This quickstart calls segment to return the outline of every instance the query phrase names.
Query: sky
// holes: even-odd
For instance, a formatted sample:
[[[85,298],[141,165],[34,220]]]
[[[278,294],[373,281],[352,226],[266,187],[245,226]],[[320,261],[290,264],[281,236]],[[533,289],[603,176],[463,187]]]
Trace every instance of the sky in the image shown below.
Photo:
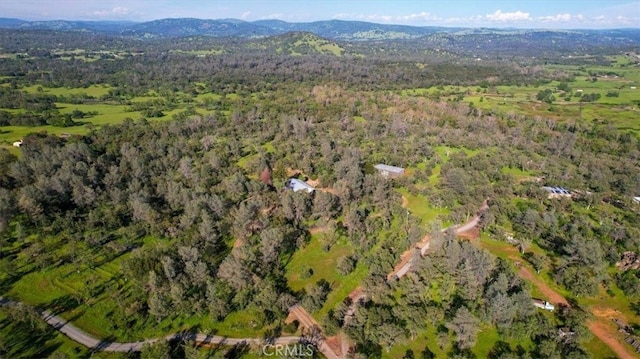
[[[355,20],[389,24],[398,24],[418,26],[548,28],[552,29],[573,28],[640,28],[640,0],[447,0],[294,0],[93,0],[0,0],[0,17],[20,18],[26,20],[119,20],[146,21],[165,18],[191,17],[205,19],[235,18],[250,21],[266,19],[278,19],[290,22],[306,22],[322,20]]]

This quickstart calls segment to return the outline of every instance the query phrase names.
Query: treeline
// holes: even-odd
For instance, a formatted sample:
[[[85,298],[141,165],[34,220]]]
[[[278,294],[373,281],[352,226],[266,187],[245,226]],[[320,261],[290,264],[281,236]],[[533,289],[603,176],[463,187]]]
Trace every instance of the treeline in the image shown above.
[[[255,40],[197,38],[193,39],[140,41],[118,40],[107,49],[124,49],[137,55],[86,62],[77,57],[69,60],[36,54],[26,59],[3,59],[0,63],[0,73],[14,78],[9,80],[21,85],[40,85],[50,87],[87,87],[93,84],[106,84],[126,90],[130,95],[142,95],[151,90],[158,91],[167,87],[173,92],[195,93],[198,84],[204,84],[205,90],[217,93],[231,93],[239,91],[257,92],[268,91],[283,84],[317,84],[340,83],[344,86],[366,90],[381,90],[428,87],[442,84],[473,85],[489,82],[493,85],[525,85],[547,77],[541,73],[533,74],[526,68],[509,61],[497,60],[476,61],[447,52],[405,44],[407,51],[393,48],[400,45],[393,43],[376,43],[370,55],[360,53],[365,47],[360,44],[339,44],[346,49],[353,49],[340,56],[313,53],[302,56],[293,56],[278,53],[277,49],[300,40],[295,36],[283,36],[283,38],[260,40],[272,44],[267,46]],[[50,44],[40,44],[43,38],[19,32],[15,33],[0,31],[4,36],[7,44],[29,42],[36,49],[44,48],[53,51]],[[192,54],[175,51],[212,51],[216,54],[197,56]],[[73,47],[94,51],[94,47],[75,43]],[[60,37],[69,36],[74,39],[81,35],[61,32]]]

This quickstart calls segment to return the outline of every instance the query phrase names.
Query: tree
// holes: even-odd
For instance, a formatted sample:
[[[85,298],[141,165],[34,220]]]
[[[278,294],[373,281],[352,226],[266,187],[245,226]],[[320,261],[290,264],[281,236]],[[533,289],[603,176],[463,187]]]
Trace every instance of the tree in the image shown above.
[[[145,343],[141,350],[141,359],[171,359],[171,349],[168,341],[161,339],[151,343]]]
[[[450,322],[446,323],[446,327],[454,332],[456,342],[459,348],[464,349],[468,349],[474,346],[476,340],[480,322],[465,306],[458,308],[455,315]]]
[[[167,301],[164,295],[156,292],[151,294],[148,301],[149,313],[155,317],[159,322],[170,314],[170,309]]]
[[[344,275],[346,275],[350,273],[355,269],[357,262],[356,258],[353,256],[343,256],[338,259],[337,268],[340,273]]]

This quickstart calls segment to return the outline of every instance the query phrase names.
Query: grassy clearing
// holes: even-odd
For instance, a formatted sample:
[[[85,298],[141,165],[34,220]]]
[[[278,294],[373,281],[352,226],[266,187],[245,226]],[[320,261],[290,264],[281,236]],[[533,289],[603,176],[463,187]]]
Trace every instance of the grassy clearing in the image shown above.
[[[47,327],[47,335],[33,338],[31,334],[17,327],[17,324],[9,321],[7,317],[7,309],[0,307],[0,335],[4,344],[7,345],[8,357],[41,357],[50,355],[54,351],[65,355],[70,358],[83,357],[89,357],[89,352],[87,348],[71,340],[62,334]],[[104,358],[120,358],[125,356],[118,354],[112,354],[100,353],[95,357]]]
[[[486,87],[472,86],[443,86],[408,89],[400,92],[401,96],[428,97],[449,101],[464,101],[483,111],[504,114],[512,113],[530,116],[540,116],[564,121],[568,119],[582,119],[590,121],[594,119],[603,119],[612,121],[616,127],[636,132],[640,131],[640,80],[640,71],[637,67],[627,66],[629,59],[623,56],[611,58],[613,66],[548,65],[543,68],[549,72],[563,72],[574,75],[574,80],[568,83],[570,91],[564,92],[557,89],[561,82],[554,81],[538,86],[490,86]],[[536,96],[538,92],[547,89],[553,90],[555,99],[551,105],[537,100]],[[580,102],[580,97],[575,94],[590,94],[592,93],[600,94],[600,98],[594,102]],[[611,93],[616,96],[607,96]]]
[[[353,290],[357,288],[368,273],[368,268],[360,261],[354,271],[345,276],[339,273],[336,268],[339,258],[354,254],[351,244],[347,243],[345,238],[341,238],[331,248],[328,252],[323,249],[322,239],[319,237],[324,234],[313,234],[310,242],[303,248],[294,254],[287,266],[286,275],[290,289],[297,291],[304,289],[307,285],[311,285],[322,279],[330,283],[331,289],[323,306],[314,316],[317,320],[321,320],[332,309],[345,299]],[[308,277],[303,275],[310,268],[314,273]]]
[[[594,359],[607,359],[616,358],[617,356],[607,345],[598,338],[594,336],[590,341],[581,343],[581,344]]]
[[[393,345],[387,353],[383,351],[382,358],[394,359],[403,357],[408,351],[412,351],[415,358],[420,358],[423,351],[427,348],[434,354],[436,358],[443,358],[447,356],[446,352],[450,347],[445,347],[443,351],[437,344],[437,333],[436,329],[433,325],[425,323],[425,327],[419,332],[414,340],[410,340],[406,339],[398,341],[395,345]]]
[[[407,200],[407,208],[412,216],[420,218],[422,224],[425,224],[442,219],[447,217],[449,213],[449,209],[440,208],[436,208],[430,205],[429,201],[424,197],[413,195],[406,189],[403,188],[398,190]]]
[[[67,96],[71,95],[86,94],[98,98],[102,96],[107,95],[112,88],[111,86],[104,84],[106,85],[92,85],[86,88],[68,88],[64,87],[56,88],[43,87],[38,85],[28,86],[21,88],[24,91],[28,93],[41,93],[53,95],[58,96]]]
[[[336,308],[336,306],[347,298],[349,294],[359,286],[368,274],[368,269],[363,263],[359,263],[354,271],[348,275],[343,277],[343,279],[338,282],[332,283],[332,290],[329,294],[321,310],[315,315],[316,319],[322,319],[327,315],[329,311]]]
[[[320,237],[323,234],[313,234],[310,241],[306,246],[295,253],[287,265],[286,275],[290,288],[295,291],[300,291],[306,286],[315,283],[321,279],[328,281],[332,286],[332,288],[340,283],[345,277],[336,270],[337,262],[340,257],[347,256],[353,254],[353,249],[350,244],[346,243],[346,240],[341,238],[328,252],[323,249],[322,241]],[[306,278],[302,274],[308,268],[312,268],[313,274]]]
[[[509,167],[506,166],[501,169],[501,173],[513,176],[516,180],[524,180],[532,177],[533,176],[533,172],[527,170],[523,170],[519,168]]]

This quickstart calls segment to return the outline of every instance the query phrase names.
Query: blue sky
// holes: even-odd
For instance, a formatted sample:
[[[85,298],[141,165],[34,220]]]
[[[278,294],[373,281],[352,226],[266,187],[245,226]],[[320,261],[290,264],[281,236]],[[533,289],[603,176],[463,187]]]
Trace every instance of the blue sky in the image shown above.
[[[249,21],[263,19],[279,19],[292,22],[303,22],[334,19],[364,21],[422,26],[436,25],[441,26],[543,28],[614,28],[627,27],[640,28],[640,0],[519,0],[448,0],[397,0],[393,1],[371,0],[240,0],[233,1],[207,0],[183,0],[179,1],[161,0],[0,0],[0,17],[13,17],[30,20],[50,20],[57,19],[80,20],[123,20],[144,21],[172,17],[189,17],[213,19],[235,18]]]

